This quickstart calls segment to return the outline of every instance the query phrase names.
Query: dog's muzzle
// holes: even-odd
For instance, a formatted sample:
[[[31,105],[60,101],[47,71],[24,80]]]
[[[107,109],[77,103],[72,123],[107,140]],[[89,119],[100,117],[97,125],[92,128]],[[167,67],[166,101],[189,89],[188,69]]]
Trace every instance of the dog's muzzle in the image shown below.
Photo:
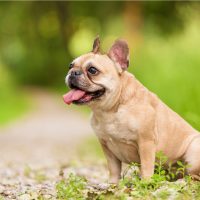
[[[69,76],[68,79],[68,86],[71,88],[75,88],[79,86],[78,80],[79,76],[83,73],[80,71],[72,71]]]

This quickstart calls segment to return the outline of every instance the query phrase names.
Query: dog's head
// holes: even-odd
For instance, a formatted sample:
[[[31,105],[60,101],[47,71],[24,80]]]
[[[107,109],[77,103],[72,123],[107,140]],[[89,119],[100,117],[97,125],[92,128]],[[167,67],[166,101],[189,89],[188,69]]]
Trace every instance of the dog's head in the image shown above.
[[[120,77],[124,70],[126,70],[129,64],[129,51],[128,46],[126,42],[122,40],[117,40],[112,46],[107,54],[100,54],[100,41],[98,37],[94,41],[93,48],[92,52],[82,55],[71,62],[69,71],[66,77],[66,84],[70,87],[71,91],[64,95],[64,101],[68,104],[72,103],[79,104],[98,105],[98,106],[107,104],[115,98],[116,98],[121,88]]]

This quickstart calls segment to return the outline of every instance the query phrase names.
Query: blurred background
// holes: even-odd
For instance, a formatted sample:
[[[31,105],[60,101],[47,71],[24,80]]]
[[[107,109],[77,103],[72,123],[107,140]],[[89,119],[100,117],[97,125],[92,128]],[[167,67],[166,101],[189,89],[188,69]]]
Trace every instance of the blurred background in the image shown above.
[[[133,73],[145,86],[154,92],[167,104],[187,120],[196,128],[200,130],[200,27],[200,3],[196,2],[125,2],[127,1],[113,2],[0,2],[0,127],[20,117],[25,113],[31,110],[34,104],[34,96],[31,96],[33,88],[39,89],[41,94],[44,91],[50,91],[56,94],[61,98],[62,94],[67,90],[64,83],[64,79],[68,70],[68,66],[71,60],[76,57],[91,50],[93,40],[99,33],[102,43],[102,49],[106,52],[114,40],[118,38],[123,38],[127,40],[131,51],[130,59],[131,59],[129,71]],[[62,100],[58,103],[62,104]],[[83,107],[77,109],[81,110]]]

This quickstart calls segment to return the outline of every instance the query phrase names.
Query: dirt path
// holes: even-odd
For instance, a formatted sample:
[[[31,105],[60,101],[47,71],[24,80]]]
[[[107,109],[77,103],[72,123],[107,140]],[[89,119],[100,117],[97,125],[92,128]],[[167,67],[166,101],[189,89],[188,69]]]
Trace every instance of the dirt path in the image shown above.
[[[0,156],[2,160],[9,161],[14,160],[16,161],[34,163],[38,162],[42,163],[47,161],[53,160],[53,161],[65,158],[67,160],[71,153],[76,147],[77,144],[84,138],[92,134],[89,122],[89,116],[88,118],[84,116],[79,113],[74,111],[68,106],[63,103],[62,98],[46,92],[36,91],[32,93],[32,98],[35,104],[33,111],[27,114],[24,118],[17,121],[4,128],[0,129]]]
[[[55,191],[54,187],[56,182],[59,178],[59,172],[62,165],[67,165],[73,157],[78,144],[85,138],[93,134],[89,124],[89,118],[86,117],[74,111],[63,103],[62,98],[46,92],[38,91],[34,91],[32,94],[32,98],[35,104],[33,110],[21,119],[5,127],[0,129],[0,156],[1,160],[0,165],[0,194],[6,199],[38,199],[33,195],[46,195],[46,199],[51,198],[55,198]]]

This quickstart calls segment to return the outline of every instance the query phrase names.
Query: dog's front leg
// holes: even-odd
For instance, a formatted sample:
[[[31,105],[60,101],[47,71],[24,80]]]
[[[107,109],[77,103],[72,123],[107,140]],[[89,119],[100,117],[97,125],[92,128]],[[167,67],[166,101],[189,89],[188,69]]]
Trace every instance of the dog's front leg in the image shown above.
[[[121,178],[121,161],[110,151],[105,142],[101,141],[100,142],[101,144],[106,158],[107,160],[108,167],[110,175],[109,179],[109,183],[117,184],[118,183],[120,178]]]
[[[147,179],[151,177],[154,173],[155,154],[155,142],[153,141],[143,141],[142,139],[139,143],[139,151],[141,166],[141,177]]]

